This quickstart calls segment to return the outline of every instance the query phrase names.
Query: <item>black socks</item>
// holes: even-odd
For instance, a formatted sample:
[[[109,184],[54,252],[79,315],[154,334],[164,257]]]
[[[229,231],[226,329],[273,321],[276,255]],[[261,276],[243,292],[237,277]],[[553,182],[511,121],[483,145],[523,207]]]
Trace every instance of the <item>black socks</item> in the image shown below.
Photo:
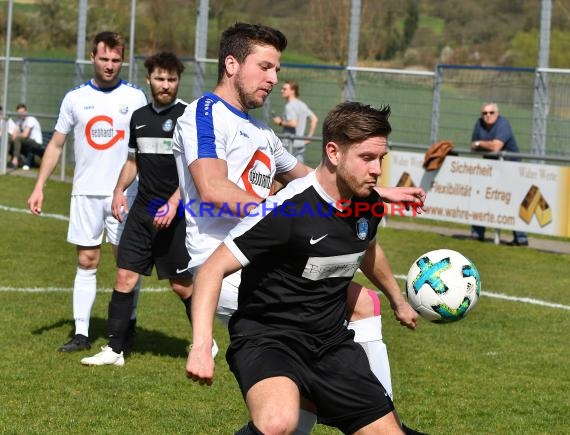
[[[236,435],[263,435],[263,433],[250,421],[247,425],[241,428],[233,434]]]
[[[124,344],[129,326],[131,313],[132,313],[134,297],[134,292],[124,293],[113,290],[111,301],[109,302],[108,313],[108,331],[109,345],[115,353],[121,353],[124,349]]]
[[[190,296],[186,299],[182,299],[182,301],[185,306],[186,314],[191,325],[192,323],[191,311],[192,301],[192,296]]]

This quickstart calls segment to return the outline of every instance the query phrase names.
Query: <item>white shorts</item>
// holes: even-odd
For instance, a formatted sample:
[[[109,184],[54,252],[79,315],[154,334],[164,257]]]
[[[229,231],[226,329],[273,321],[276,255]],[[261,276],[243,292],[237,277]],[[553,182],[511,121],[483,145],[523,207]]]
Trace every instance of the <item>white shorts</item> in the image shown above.
[[[238,307],[238,290],[241,280],[241,269],[223,279],[220,296],[217,307],[216,314],[221,321],[227,325],[230,318],[237,309]]]
[[[222,282],[221,291],[216,311],[216,316],[227,326],[230,318],[237,309],[238,305],[238,290],[241,280],[241,269],[224,278]],[[196,266],[191,269],[191,273],[195,277],[200,266]]]
[[[122,223],[118,222],[112,215],[111,207],[113,196],[72,195],[70,205],[70,216],[68,229],[67,242],[80,246],[93,247],[101,245],[103,238],[104,229],[106,232],[106,241],[114,245],[118,245],[123,229],[126,216]],[[135,198],[130,196],[126,198],[130,208]]]

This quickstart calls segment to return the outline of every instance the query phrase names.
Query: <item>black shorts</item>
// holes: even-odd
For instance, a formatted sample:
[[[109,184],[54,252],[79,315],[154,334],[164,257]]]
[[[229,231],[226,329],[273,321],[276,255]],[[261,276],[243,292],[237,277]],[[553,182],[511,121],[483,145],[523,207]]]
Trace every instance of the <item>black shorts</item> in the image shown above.
[[[169,227],[163,230],[157,230],[153,225],[154,217],[148,211],[146,207],[135,204],[130,209],[118,247],[117,258],[117,267],[135,272],[147,276],[151,275],[153,266],[156,266],[158,279],[182,278],[192,278],[188,268],[190,257],[185,245],[186,229],[184,216],[176,216]]]
[[[304,334],[282,331],[272,334],[233,337],[226,354],[227,361],[237,380],[244,397],[249,389],[258,382],[271,377],[282,376],[288,377],[298,385],[301,395],[316,404],[319,423],[335,427],[346,433],[352,433],[384,416],[394,409],[393,403],[381,384],[372,372],[366,355],[362,347],[353,341],[353,335],[347,331],[346,336],[338,343],[328,346],[315,345],[317,340]]]

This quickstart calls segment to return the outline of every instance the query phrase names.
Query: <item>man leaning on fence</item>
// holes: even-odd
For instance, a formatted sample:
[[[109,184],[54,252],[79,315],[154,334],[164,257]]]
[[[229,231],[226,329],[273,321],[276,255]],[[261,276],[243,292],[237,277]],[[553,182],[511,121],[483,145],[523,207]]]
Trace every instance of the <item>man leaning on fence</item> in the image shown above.
[[[515,137],[509,122],[506,118],[500,115],[498,105],[493,102],[483,103],[481,110],[481,116],[476,122],[472,134],[471,145],[472,151],[493,152],[505,151],[515,153],[519,152]],[[513,231],[513,241],[506,243],[511,246],[528,246],[528,238],[526,232]],[[472,226],[471,232],[471,236],[474,240],[484,241],[485,237],[485,227],[479,226]],[[505,160],[520,160],[520,159],[506,156]]]

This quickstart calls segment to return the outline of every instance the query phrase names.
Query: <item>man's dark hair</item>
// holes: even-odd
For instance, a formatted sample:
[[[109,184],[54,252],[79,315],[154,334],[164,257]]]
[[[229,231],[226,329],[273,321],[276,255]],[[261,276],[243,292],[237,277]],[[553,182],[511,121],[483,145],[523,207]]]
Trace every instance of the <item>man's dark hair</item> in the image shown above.
[[[20,103],[16,106],[16,110],[22,109],[22,108],[26,110],[27,110],[27,108],[26,104],[22,103]],[[1,111],[1,106],[0,109]]]
[[[294,92],[295,96],[295,97],[299,97],[299,86],[296,80],[287,80],[285,83],[289,84],[290,87],[293,92]]]
[[[323,145],[323,158],[326,156],[325,151],[326,144],[333,141],[343,148],[347,147],[353,144],[362,142],[372,137],[387,137],[391,132],[391,126],[388,120],[391,112],[390,106],[386,105],[378,109],[356,102],[345,102],[339,104],[330,111],[324,120],[322,129]]]
[[[147,70],[149,77],[153,71],[158,68],[163,69],[167,71],[176,71],[179,78],[186,67],[183,64],[175,54],[171,52],[164,52],[164,51],[155,54],[145,59],[144,65]]]
[[[264,25],[256,25],[244,23],[237,23],[224,31],[220,40],[218,62],[218,85],[221,81],[225,72],[225,58],[230,55],[236,58],[241,65],[250,53],[251,54],[255,45],[267,45],[272,46],[280,52],[284,51],[287,45],[287,40],[284,34],[278,30]]]
[[[104,31],[96,34],[93,41],[92,54],[95,56],[97,52],[97,47],[100,42],[103,42],[105,46],[109,47],[110,49],[121,48],[121,57],[124,57],[125,42],[123,37],[119,33],[108,31]]]

